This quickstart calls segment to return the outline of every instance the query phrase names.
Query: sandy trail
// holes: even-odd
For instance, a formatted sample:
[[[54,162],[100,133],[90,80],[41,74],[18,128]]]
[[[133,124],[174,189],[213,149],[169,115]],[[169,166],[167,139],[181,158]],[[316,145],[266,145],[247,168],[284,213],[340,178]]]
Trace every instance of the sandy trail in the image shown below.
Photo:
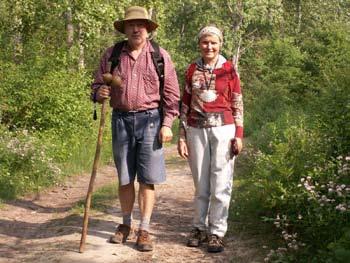
[[[71,208],[80,200],[84,200],[90,177],[89,173],[71,178],[61,186],[49,189],[37,196],[29,196],[15,201],[9,202],[0,210],[0,262],[49,262],[90,263],[129,262],[262,262],[259,250],[255,248],[255,240],[247,238],[238,233],[234,238],[228,237],[227,247],[223,253],[215,254],[208,254],[204,248],[186,248],[186,236],[190,228],[193,211],[192,205],[193,191],[193,183],[187,163],[177,157],[175,146],[166,148],[167,164],[167,182],[156,187],[157,201],[152,218],[152,236],[154,240],[154,252],[139,252],[134,247],[134,242],[128,242],[124,245],[111,244],[106,241],[114,231],[116,224],[121,222],[121,217],[118,200],[104,212],[95,212],[90,218],[86,247],[84,253],[78,253],[80,239],[81,235],[82,215],[74,214]],[[115,180],[114,166],[106,166],[99,169],[94,189],[109,184]],[[137,204],[135,204],[135,223],[137,226],[139,217]]]

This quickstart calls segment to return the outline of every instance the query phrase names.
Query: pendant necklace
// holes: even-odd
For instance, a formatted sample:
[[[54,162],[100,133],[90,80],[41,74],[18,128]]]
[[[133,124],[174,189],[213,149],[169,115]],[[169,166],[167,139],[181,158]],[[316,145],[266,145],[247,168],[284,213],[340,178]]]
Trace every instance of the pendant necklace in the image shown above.
[[[205,71],[203,71],[203,75],[204,75],[206,89],[202,91],[202,92],[200,95],[201,100],[204,102],[212,102],[216,100],[217,96],[216,91],[211,89],[210,88],[213,77],[213,72],[217,65],[218,61],[218,59],[215,64],[213,69],[209,68],[210,75],[209,84],[206,77]],[[202,58],[202,60],[204,66],[204,61]]]

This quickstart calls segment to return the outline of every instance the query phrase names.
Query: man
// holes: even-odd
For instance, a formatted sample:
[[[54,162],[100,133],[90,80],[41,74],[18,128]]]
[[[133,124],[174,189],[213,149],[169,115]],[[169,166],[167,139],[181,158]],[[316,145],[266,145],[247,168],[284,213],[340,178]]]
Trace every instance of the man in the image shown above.
[[[152,52],[156,52],[147,35],[159,26],[149,18],[146,9],[134,5],[126,10],[124,19],[114,22],[115,29],[126,35],[127,41],[121,49],[118,65],[113,69],[113,77],[120,77],[118,86],[112,88],[104,84],[102,75],[110,71],[110,65],[109,60],[113,51],[113,47],[108,48],[102,58],[92,86],[95,100],[99,102],[111,97],[110,104],[113,109],[112,120],[112,139],[114,160],[118,172],[119,186],[119,196],[123,218],[123,223],[118,226],[115,235],[111,237],[110,242],[115,243],[124,243],[132,234],[132,215],[135,198],[135,191],[134,182],[136,175],[139,183],[138,201],[140,209],[141,217],[136,244],[137,249],[141,251],[153,251],[153,245],[149,234],[150,228],[150,221],[155,201],[155,185],[165,181],[165,164],[162,143],[172,140],[173,135],[171,130],[172,122],[178,114],[179,88],[175,69],[168,53],[164,49],[159,48],[160,54],[164,61],[164,80],[163,88],[160,88],[160,78],[157,72],[157,67],[153,61]]]

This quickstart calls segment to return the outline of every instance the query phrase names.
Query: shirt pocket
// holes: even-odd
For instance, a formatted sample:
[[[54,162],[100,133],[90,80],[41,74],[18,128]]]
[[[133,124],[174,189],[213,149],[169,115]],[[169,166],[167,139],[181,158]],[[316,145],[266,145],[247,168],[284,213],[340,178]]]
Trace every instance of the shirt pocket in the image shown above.
[[[152,95],[159,94],[159,81],[157,77],[152,74],[144,74],[143,77],[145,92],[148,95]]]

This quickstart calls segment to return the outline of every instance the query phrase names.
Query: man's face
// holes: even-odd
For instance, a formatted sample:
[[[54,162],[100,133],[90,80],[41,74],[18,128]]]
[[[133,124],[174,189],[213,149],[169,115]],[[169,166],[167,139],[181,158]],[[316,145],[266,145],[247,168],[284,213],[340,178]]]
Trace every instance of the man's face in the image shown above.
[[[148,23],[144,20],[132,20],[130,21],[126,21],[125,24],[125,33],[128,39],[129,44],[132,46],[139,46],[145,43],[147,39],[148,35],[147,27]]]

